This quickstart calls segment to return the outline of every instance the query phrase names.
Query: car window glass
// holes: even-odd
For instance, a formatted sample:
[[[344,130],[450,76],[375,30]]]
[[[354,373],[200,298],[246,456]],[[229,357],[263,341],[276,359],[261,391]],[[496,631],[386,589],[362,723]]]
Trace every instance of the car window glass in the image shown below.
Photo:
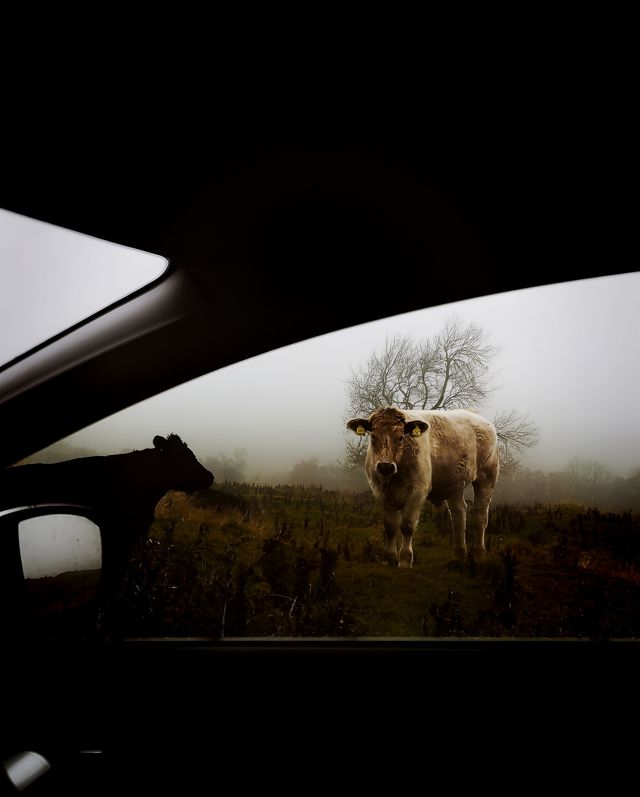
[[[86,318],[134,292],[161,276],[168,266],[166,258],[103,240],[0,209],[0,316],[5,333],[0,337],[0,366]],[[30,323],[23,323],[26,316]]]
[[[390,318],[318,337],[236,364],[168,391],[89,427],[33,457],[32,461],[51,461],[96,455],[131,455],[134,450],[162,451],[174,433],[216,481],[206,487],[194,463],[180,465],[156,506],[149,525],[132,546],[119,594],[118,626],[125,636],[182,636],[568,637],[635,636],[640,630],[640,428],[638,421],[640,342],[640,274],[634,273],[494,295]],[[432,445],[432,474],[414,470],[415,491],[432,490],[417,520],[410,550],[407,540],[411,499],[390,481],[409,467],[401,457],[422,445]],[[439,420],[419,414],[423,408],[471,424],[472,437],[460,448],[458,431],[438,429]],[[392,405],[401,411],[404,425],[369,428],[369,416],[376,407]],[[380,484],[377,499],[366,476],[365,454],[377,434]],[[458,412],[462,409],[497,426],[497,483],[484,427]],[[473,531],[485,513],[485,547]],[[391,544],[386,533],[397,521],[397,535]],[[151,470],[139,470],[141,485]],[[460,526],[468,533],[461,548]],[[122,489],[141,490],[137,482]]]

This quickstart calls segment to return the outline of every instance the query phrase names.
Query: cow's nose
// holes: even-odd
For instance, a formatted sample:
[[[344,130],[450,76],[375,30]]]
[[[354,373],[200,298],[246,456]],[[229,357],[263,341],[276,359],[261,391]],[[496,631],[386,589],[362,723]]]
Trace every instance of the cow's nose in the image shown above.
[[[394,474],[396,471],[396,465],[391,462],[379,462],[377,465],[377,469],[380,474],[384,476],[388,476]]]

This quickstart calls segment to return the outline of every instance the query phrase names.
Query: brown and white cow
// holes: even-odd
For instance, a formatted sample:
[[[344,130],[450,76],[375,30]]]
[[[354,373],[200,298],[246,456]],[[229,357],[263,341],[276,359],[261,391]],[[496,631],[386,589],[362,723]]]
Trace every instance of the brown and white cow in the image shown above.
[[[476,556],[483,556],[485,549],[484,536],[488,520],[489,505],[499,472],[499,465],[496,430],[492,423],[476,413],[464,410],[403,411],[392,407],[376,409],[368,418],[353,418],[347,422],[347,427],[358,435],[371,434],[365,464],[365,471],[374,496],[382,502],[387,555],[389,560],[401,567],[411,567],[413,562],[412,538],[425,500],[429,499],[436,507],[446,502],[452,525],[455,555],[463,559],[467,556],[465,487],[472,483],[474,492],[475,534],[469,545]],[[397,546],[398,531],[403,536],[399,552]]]

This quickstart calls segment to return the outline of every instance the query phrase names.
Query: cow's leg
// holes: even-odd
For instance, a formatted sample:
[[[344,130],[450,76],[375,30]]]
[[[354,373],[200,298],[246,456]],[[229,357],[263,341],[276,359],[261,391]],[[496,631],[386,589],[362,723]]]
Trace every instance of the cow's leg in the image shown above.
[[[402,541],[398,559],[398,567],[412,568],[413,563],[413,556],[412,539],[415,529],[413,523],[403,521],[401,525]]]
[[[457,494],[447,499],[447,505],[451,520],[452,526],[454,545],[454,553],[457,558],[463,560],[466,558],[467,550],[465,533],[466,525],[466,502],[464,498],[464,489],[462,488]]]
[[[402,536],[402,542],[398,559],[398,566],[410,568],[413,563],[413,557],[412,540],[423,505],[425,500],[425,496],[420,494],[413,494],[407,500],[401,512],[400,525]]]
[[[386,507],[384,509],[384,523],[385,545],[385,556],[389,564],[396,565],[397,561],[397,536],[400,525],[400,512]]]
[[[477,558],[483,558],[486,552],[485,543],[485,532],[488,524],[489,510],[493,489],[493,486],[477,479],[473,484],[474,492],[474,535],[472,543],[472,549]]]

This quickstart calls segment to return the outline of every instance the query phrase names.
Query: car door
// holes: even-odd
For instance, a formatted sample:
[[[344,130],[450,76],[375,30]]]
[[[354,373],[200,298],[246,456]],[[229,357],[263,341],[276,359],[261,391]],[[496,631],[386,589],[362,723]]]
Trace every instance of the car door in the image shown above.
[[[472,178],[452,202],[439,191],[438,180],[422,180],[399,157],[364,154],[355,146],[312,145],[274,150],[269,157],[234,163],[231,156],[197,176],[184,177],[173,161],[166,182],[145,168],[141,182],[128,180],[129,192],[110,182],[111,190],[90,192],[95,202],[89,210],[83,192],[59,206],[48,193],[26,198],[23,188],[4,207],[165,257],[170,265],[163,277],[6,366],[2,372],[3,465],[11,466],[49,445],[116,412],[197,377],[267,351],[356,324],[436,304],[557,280],[627,270],[625,263],[573,262],[554,254],[552,275],[541,280],[536,258],[520,239],[521,269],[506,268],[493,212],[501,206],[494,188],[482,210]],[[368,742],[373,745],[376,708],[381,701],[402,702],[397,686],[406,671],[428,671],[431,683],[445,680],[454,710],[437,714],[449,729],[467,698],[453,683],[462,669],[486,675],[496,667],[495,648],[472,640],[418,644],[413,640],[284,640],[279,644],[256,638],[230,642],[145,639],[115,643],[51,645],[41,638],[17,644],[8,637],[7,684],[12,684],[7,718],[11,748],[41,750],[66,773],[82,773],[92,784],[104,776],[111,786],[127,773],[139,783],[159,782],[168,768],[180,780],[191,762],[200,777],[223,759],[240,772],[248,757],[267,780],[280,778],[292,754],[316,767],[322,756],[305,735],[309,727],[335,719],[330,748],[350,749],[350,722],[369,727]],[[524,658],[548,667],[548,648],[515,643],[499,658],[498,670],[515,669]],[[577,644],[563,654],[561,673],[572,671],[580,655]],[[3,560],[14,575],[18,554],[14,525],[11,549]],[[15,599],[3,593],[4,608],[14,620]],[[4,583],[12,596],[20,581],[7,574]],[[87,185],[79,169],[71,178],[78,189]],[[619,655],[615,661],[624,673],[629,661]],[[488,176],[476,163],[474,175]]]

